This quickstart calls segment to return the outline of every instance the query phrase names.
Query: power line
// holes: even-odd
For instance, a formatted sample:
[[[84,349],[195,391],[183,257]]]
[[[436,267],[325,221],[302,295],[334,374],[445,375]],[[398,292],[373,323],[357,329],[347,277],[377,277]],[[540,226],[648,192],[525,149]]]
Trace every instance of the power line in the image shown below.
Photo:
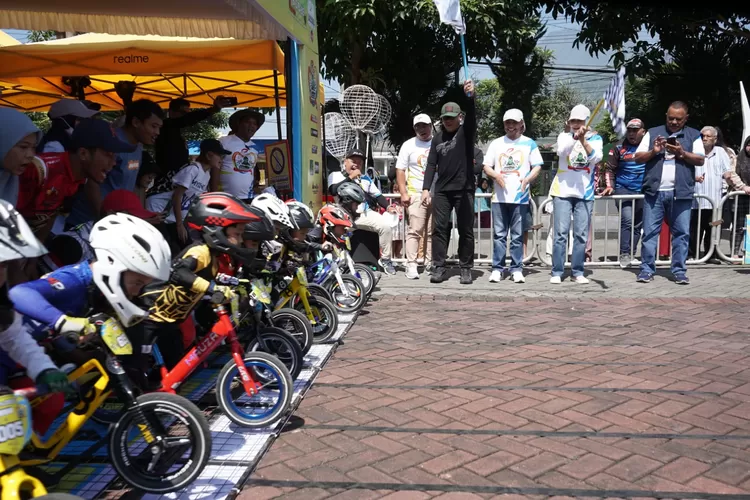
[[[541,67],[544,69],[566,71],[574,72],[593,73],[601,73],[612,74],[616,73],[616,69],[594,68],[576,68],[564,67],[546,66],[546,65]],[[502,63],[490,62],[473,60],[468,62],[472,64],[487,66],[507,66]]]

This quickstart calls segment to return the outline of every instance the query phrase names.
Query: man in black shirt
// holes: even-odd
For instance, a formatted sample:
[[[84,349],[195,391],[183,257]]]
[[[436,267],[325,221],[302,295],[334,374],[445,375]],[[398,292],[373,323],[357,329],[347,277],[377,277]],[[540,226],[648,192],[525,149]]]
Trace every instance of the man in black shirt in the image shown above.
[[[474,220],[474,197],[476,168],[474,164],[475,151],[476,119],[474,99],[474,86],[472,80],[467,80],[464,85],[464,90],[469,98],[463,123],[459,122],[460,107],[451,101],[443,106],[441,112],[442,130],[433,139],[427,162],[423,186],[422,202],[426,207],[432,202],[434,223],[432,256],[434,269],[431,278],[431,283],[441,283],[445,278],[445,263],[450,231],[450,220],[452,209],[456,211],[459,240],[459,256],[462,284],[472,284],[471,270],[473,266],[474,246],[473,224]],[[437,179],[434,189],[434,200],[431,200],[430,191],[437,171]],[[477,166],[481,170],[481,161]]]
[[[190,158],[187,144],[181,134],[182,129],[195,125],[232,104],[229,98],[220,96],[215,99],[213,107],[190,111],[190,102],[183,98],[173,99],[169,105],[169,117],[164,119],[160,134],[155,143],[155,159],[160,169],[160,175],[158,175],[153,188],[148,194],[153,194],[172,190],[171,180],[173,175],[185,165],[189,163]]]

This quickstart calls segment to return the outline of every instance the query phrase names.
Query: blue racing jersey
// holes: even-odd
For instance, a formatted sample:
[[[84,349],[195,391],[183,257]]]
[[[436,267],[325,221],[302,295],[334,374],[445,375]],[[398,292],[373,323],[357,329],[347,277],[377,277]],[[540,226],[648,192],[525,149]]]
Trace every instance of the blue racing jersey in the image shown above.
[[[90,297],[89,289],[93,282],[93,275],[88,262],[82,262],[78,264],[63,267],[37,280],[17,285],[9,291],[9,297],[13,303],[16,311],[24,316],[24,323],[29,326],[33,335],[40,333],[54,327],[61,316],[66,315],[78,317],[86,316],[90,306],[89,301]]]

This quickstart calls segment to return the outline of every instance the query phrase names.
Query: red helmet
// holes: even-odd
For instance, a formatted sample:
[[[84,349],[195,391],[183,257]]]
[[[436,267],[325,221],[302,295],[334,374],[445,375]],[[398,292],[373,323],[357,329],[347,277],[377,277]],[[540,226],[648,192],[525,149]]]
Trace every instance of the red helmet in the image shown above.
[[[337,236],[334,231],[335,226],[336,227],[352,228],[353,224],[348,213],[337,205],[324,205],[318,213],[318,223],[320,224],[327,239],[341,243],[345,243],[345,238],[342,236]]]
[[[228,254],[244,261],[250,261],[255,258],[256,250],[247,248],[230,243],[224,231],[226,227],[237,224],[247,224],[261,220],[247,205],[237,198],[227,193],[221,192],[212,192],[199,195],[192,202],[185,219],[190,228],[201,231],[205,242],[210,248],[219,252]]]

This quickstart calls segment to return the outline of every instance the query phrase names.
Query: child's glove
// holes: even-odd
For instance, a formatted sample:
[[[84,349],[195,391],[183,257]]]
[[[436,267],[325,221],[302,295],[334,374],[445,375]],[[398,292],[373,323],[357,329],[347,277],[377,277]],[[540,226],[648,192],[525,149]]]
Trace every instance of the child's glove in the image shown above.
[[[68,396],[72,396],[76,394],[76,390],[70,383],[65,373],[57,369],[47,369],[38,375],[36,381],[36,385],[43,385],[48,386],[51,392],[63,392]]]

